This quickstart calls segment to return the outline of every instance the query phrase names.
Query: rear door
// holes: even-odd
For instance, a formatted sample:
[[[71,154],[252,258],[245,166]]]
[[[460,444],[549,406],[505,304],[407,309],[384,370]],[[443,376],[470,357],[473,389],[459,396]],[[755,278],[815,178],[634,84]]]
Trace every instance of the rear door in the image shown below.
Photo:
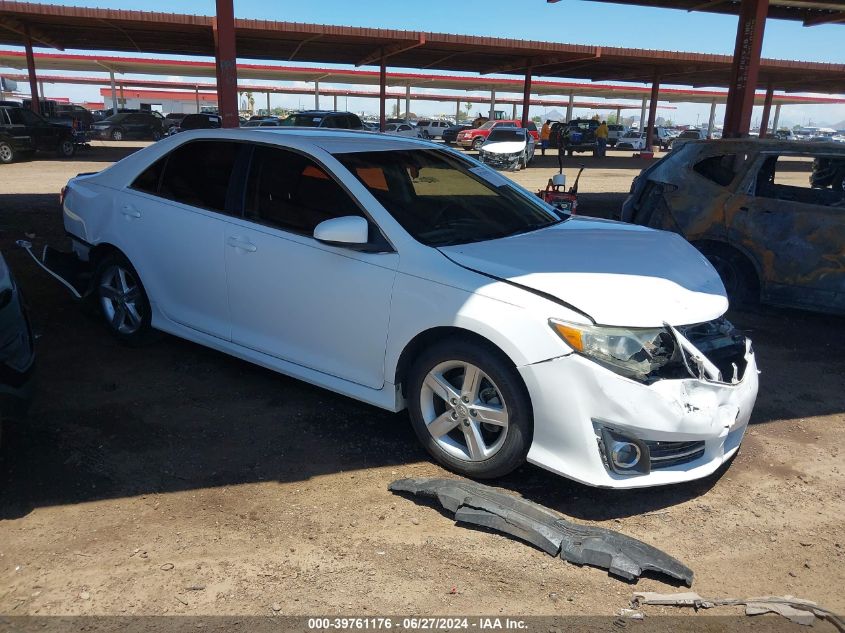
[[[392,291],[399,256],[385,243],[385,252],[367,253],[325,245],[312,238],[316,224],[332,217],[364,215],[359,205],[327,170],[304,154],[278,147],[257,145],[253,154],[246,188],[243,220],[235,220],[226,228],[225,253],[234,342],[251,349],[372,388],[381,388],[384,383],[384,362]],[[379,236],[377,227],[370,230]]]
[[[182,145],[144,171],[116,200],[118,221],[126,223],[126,239],[119,245],[139,272],[152,303],[170,320],[201,332],[226,340],[231,339],[224,254],[224,234],[233,209],[229,184],[240,152],[249,148],[246,144],[216,140],[196,140]]]
[[[739,245],[756,259],[762,280],[764,298],[774,303],[845,311],[845,191],[829,187],[811,188],[809,184],[812,157],[770,153],[765,153],[757,157],[740,192],[730,200],[726,212],[729,240]]]

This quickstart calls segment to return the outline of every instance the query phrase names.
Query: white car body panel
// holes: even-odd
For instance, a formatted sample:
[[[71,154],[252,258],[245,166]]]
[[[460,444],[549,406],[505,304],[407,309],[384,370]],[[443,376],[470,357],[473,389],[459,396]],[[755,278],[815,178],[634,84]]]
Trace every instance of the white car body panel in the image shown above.
[[[65,228],[75,238],[74,251],[85,260],[94,246],[109,244],[124,252],[138,271],[151,303],[153,327],[394,412],[405,407],[396,374],[403,351],[415,337],[434,328],[458,328],[483,337],[507,355],[526,384],[534,413],[534,434],[528,461],[587,484],[625,488],[683,481],[707,475],[735,453],[758,391],[756,365],[749,347],[745,378],[734,386],[700,379],[659,380],[649,386],[620,376],[577,354],[549,326],[549,319],[634,327],[656,327],[704,322],[722,315],[728,304],[718,275],[696,251],[676,236],[637,226],[576,217],[543,230],[491,241],[432,249],[416,241],[331,154],[335,152],[433,148],[432,143],[368,133],[257,128],[190,131],[161,141],[94,175],[78,177],[70,181],[63,205]],[[273,144],[305,152],[331,171],[365,210],[392,246],[393,252],[367,253],[341,248],[244,219],[193,208],[127,188],[150,163],[184,143],[199,139],[226,139]],[[598,420],[651,440],[701,439],[708,445],[704,456],[692,463],[633,477],[614,474],[602,464],[593,427]],[[503,177],[488,171],[493,183]]]

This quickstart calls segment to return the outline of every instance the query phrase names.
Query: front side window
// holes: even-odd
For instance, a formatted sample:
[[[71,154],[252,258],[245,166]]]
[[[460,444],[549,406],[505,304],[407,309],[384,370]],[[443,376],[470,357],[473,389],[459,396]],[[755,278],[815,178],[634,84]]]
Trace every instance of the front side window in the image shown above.
[[[241,145],[235,142],[203,140],[185,143],[169,154],[161,177],[157,195],[170,200],[191,206],[225,213],[229,183]]]
[[[543,228],[562,221],[546,204],[519,191],[506,179],[484,167],[478,166],[448,152],[428,149],[339,153],[334,155],[369,191],[415,240],[430,246],[442,246],[494,239]]]
[[[325,170],[312,160],[296,152],[268,146],[256,146],[253,155],[246,190],[244,209],[246,218],[285,230],[310,236],[320,222],[334,218],[348,216],[363,216],[361,210],[350,196]]]
[[[25,108],[10,108],[6,110],[12,124],[21,125],[38,125],[44,123],[44,121],[41,117],[30,110]]]
[[[511,129],[503,128],[492,131],[488,137],[488,142],[524,142],[526,134],[523,129],[517,128]]]

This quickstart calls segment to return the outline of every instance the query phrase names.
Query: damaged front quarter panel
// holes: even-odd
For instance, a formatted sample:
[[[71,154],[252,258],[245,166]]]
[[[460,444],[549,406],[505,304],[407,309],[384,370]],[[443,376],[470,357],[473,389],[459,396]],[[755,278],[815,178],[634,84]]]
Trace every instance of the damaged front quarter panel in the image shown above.
[[[629,581],[634,581],[647,571],[663,574],[692,586],[693,571],[673,557],[643,542],[614,531],[599,527],[576,524],[563,519],[542,506],[474,482],[439,478],[397,479],[387,487],[394,492],[405,492],[437,499],[443,508],[453,513],[456,520],[500,531],[530,543],[550,554],[577,565],[588,565],[606,569],[612,574]]]

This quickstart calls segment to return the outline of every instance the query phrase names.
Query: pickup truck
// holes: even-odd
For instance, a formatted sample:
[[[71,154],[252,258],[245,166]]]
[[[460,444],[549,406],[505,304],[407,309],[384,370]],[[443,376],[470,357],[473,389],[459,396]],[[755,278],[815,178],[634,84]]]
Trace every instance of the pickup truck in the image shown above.
[[[53,152],[61,157],[68,158],[74,155],[76,148],[73,129],[69,126],[51,123],[27,108],[0,106],[0,163],[6,164],[12,162],[22,155],[31,154],[39,150]]]
[[[468,149],[479,150],[493,129],[503,127],[522,128],[521,120],[502,120],[500,121],[489,121],[479,127],[459,132],[457,136],[456,143],[463,148]],[[533,121],[528,121],[526,128],[537,143],[539,140],[539,134],[536,125]]]
[[[593,156],[597,155],[598,147],[595,133],[600,124],[598,120],[589,119],[574,119],[566,123],[559,124],[556,136],[553,129],[552,139],[553,145],[557,146],[562,155],[567,153],[570,157],[576,152],[592,152]]]

